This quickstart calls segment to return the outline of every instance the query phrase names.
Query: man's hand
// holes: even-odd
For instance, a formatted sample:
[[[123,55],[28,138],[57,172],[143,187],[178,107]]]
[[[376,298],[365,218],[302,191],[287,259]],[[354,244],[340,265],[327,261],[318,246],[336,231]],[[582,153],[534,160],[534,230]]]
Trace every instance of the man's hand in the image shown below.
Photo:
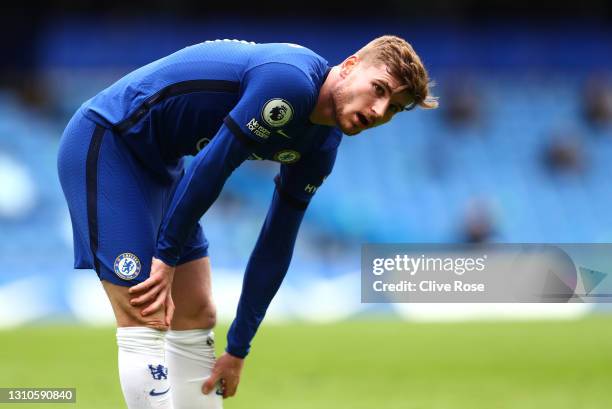
[[[165,306],[166,325],[170,326],[174,310],[174,304],[171,295],[172,284],[175,268],[166,264],[159,259],[153,258],[151,268],[150,277],[143,282],[129,289],[129,293],[135,297],[130,300],[131,305],[137,306],[149,303],[149,305],[140,312],[144,316],[148,315]]]
[[[239,382],[241,373],[244,363],[244,359],[236,357],[225,352],[217,360],[210,376],[203,385],[202,390],[204,394],[207,394],[214,389],[217,382],[220,382],[224,399],[235,395]]]

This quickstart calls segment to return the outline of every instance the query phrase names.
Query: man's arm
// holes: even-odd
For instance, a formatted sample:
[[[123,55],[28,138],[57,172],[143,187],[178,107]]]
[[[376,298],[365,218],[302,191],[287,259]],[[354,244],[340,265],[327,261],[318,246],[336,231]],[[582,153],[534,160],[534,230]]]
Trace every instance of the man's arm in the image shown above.
[[[250,343],[262,320],[271,301],[278,290],[286,274],[291,260],[296,239],[306,208],[307,203],[299,201],[283,194],[277,187],[274,192],[272,202],[257,241],[246,268],[240,300],[238,306],[236,318],[229,329],[227,351],[234,356],[243,358],[249,353]]]
[[[282,165],[280,174],[275,178],[276,188],[264,223],[246,269],[236,317],[231,326],[227,336],[228,344],[225,352],[217,361],[210,377],[203,385],[203,392],[207,393],[213,389],[217,381],[222,381],[224,397],[233,396],[236,392],[243,363],[243,359],[248,354],[251,342],[272,300],[279,288],[287,272],[292,256],[296,238],[308,204],[312,196],[332,169],[336,153],[336,149],[320,153],[315,160],[304,160],[292,165]]]
[[[196,227],[199,220],[219,196],[223,186],[230,175],[238,166],[248,158],[252,151],[245,143],[235,136],[224,123],[212,140],[196,157],[179,184],[164,217],[160,228],[155,256],[173,267],[178,262],[183,244]]]
[[[233,135],[224,124],[212,140],[196,157],[179,183],[160,227],[157,246],[149,278],[143,282],[130,288],[129,292],[134,296],[131,301],[133,305],[141,305],[151,302],[142,312],[142,316],[158,311],[162,306],[166,307],[166,322],[170,322],[173,310],[170,290],[175,266],[179,259],[182,246],[193,230],[202,216],[217,198],[225,182],[230,175],[252,152],[247,145]]]
[[[280,286],[287,272],[292,256],[297,234],[307,207],[316,190],[331,171],[335,160],[336,148],[329,151],[320,152],[293,165],[282,165],[280,174],[275,178],[276,186],[268,213],[246,269],[243,286],[236,317],[229,330],[227,352],[237,357],[246,357],[250,348],[250,343],[263,319],[269,305]]]
[[[305,212],[307,202],[301,202],[289,197],[284,197],[278,186],[274,193],[271,205],[246,269],[236,317],[232,324],[227,336],[228,342],[226,352],[217,360],[210,376],[201,389],[206,394],[213,390],[217,382],[221,382],[224,398],[235,396],[244,359],[248,353],[251,341],[261,322],[272,299],[279,288],[288,269],[298,231]]]

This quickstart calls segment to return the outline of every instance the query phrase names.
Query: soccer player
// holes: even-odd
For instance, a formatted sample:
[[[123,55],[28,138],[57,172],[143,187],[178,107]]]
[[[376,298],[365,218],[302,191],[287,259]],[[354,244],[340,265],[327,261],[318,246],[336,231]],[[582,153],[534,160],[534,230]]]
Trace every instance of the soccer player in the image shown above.
[[[257,329],[288,268],[300,223],[313,194],[331,171],[343,133],[349,136],[390,121],[396,114],[416,107],[435,108],[438,102],[430,94],[428,73],[409,43],[392,35],[375,39],[337,66],[329,67],[326,60],[306,48],[292,44],[257,44],[233,40],[211,41],[188,47],[128,74],[81,106],[64,131],[59,151],[58,166],[61,183],[69,208],[74,232],[75,268],[95,269],[110,300],[117,322],[118,363],[121,386],[129,409],[160,408],[221,408],[223,398],[235,395],[244,360]],[[226,352],[215,361],[213,333],[215,318],[206,238],[198,222],[218,196],[227,178],[244,160],[271,160],[281,163],[271,204],[246,270],[237,312],[228,334]],[[185,171],[183,156],[196,155]]]

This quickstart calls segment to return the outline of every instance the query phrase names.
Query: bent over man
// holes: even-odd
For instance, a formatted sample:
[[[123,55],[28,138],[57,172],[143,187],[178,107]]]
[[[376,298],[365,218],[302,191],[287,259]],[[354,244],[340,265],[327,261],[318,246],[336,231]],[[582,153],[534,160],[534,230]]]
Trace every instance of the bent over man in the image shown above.
[[[326,60],[306,48],[292,44],[256,44],[233,40],[211,41],[188,47],[128,74],[81,106],[64,131],[58,157],[59,176],[70,211],[74,234],[75,268],[95,270],[110,300],[116,318],[120,383],[129,409],[162,408],[221,408],[222,397],[234,396],[251,341],[287,271],[300,224],[312,196],[332,170],[342,134],[353,135],[390,121],[397,113],[417,107],[435,108],[438,102],[430,95],[428,73],[409,43],[392,35],[375,39],[337,66],[329,67]],[[228,334],[226,352],[215,361],[213,333],[216,312],[212,298],[208,243],[198,222],[218,196],[228,176],[246,160],[269,160],[281,163],[270,207],[246,269],[237,313]],[[196,155],[186,170],[183,166],[184,156]]]

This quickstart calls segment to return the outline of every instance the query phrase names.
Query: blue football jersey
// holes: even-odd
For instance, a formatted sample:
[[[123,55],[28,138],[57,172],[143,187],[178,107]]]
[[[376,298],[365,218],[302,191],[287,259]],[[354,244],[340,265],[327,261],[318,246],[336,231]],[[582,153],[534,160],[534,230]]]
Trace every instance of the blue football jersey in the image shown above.
[[[342,134],[335,128],[311,124],[308,118],[313,109],[328,69],[328,62],[308,49],[294,44],[257,44],[234,40],[216,40],[190,46],[133,71],[85,103],[82,108],[86,116],[103,125],[109,126],[129,144],[133,153],[154,170],[164,173],[162,164],[187,155],[194,155],[210,142],[224,122],[236,133],[247,136],[258,144],[250,159],[266,159],[284,163],[293,163],[323,144],[338,144]]]
[[[338,128],[313,124],[309,118],[317,102],[319,91],[330,69],[327,61],[308,49],[294,44],[259,44],[230,40],[217,40],[191,46],[147,65],[127,75],[84,104],[80,112],[100,125],[111,129],[116,136],[122,139],[141,165],[163,177],[177,178],[171,165],[187,155],[196,155],[179,184],[166,208],[158,232],[155,256],[172,266],[180,261],[182,248],[197,228],[198,221],[217,198],[227,178],[245,160],[272,160],[281,164],[271,205],[245,272],[245,279],[236,317],[228,334],[228,352],[243,358],[248,353],[252,339],[288,269],[299,227],[310,199],[332,170],[342,135]]]

